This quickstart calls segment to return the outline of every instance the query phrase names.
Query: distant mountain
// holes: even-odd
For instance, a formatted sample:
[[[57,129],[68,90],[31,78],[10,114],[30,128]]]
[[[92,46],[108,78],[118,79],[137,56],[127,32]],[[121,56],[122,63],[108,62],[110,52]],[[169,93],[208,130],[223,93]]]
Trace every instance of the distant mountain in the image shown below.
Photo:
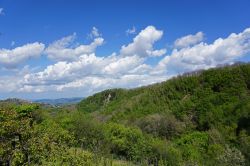
[[[1,100],[0,99],[0,103],[10,103],[20,105],[21,104],[25,104],[32,103],[32,102],[27,100],[16,98],[7,98],[9,99]]]
[[[35,102],[45,104],[55,105],[57,106],[61,105],[74,104],[79,102],[84,98],[82,97],[74,97],[72,98],[67,98],[51,99],[43,99],[33,100],[33,102]]]

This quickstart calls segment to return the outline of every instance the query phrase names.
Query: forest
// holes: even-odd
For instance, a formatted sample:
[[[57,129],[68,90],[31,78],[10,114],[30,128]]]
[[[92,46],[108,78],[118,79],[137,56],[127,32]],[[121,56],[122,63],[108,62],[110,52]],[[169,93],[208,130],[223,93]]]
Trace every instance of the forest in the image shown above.
[[[90,166],[190,166],[233,166],[250,165],[250,64],[236,64],[234,65],[187,73],[175,77],[164,82],[133,89],[109,89],[95,94],[84,99],[76,104],[65,105],[58,107],[25,101],[15,102],[8,100],[0,101],[0,165],[6,166],[25,165],[51,165],[55,166],[70,165],[75,166],[79,165]]]

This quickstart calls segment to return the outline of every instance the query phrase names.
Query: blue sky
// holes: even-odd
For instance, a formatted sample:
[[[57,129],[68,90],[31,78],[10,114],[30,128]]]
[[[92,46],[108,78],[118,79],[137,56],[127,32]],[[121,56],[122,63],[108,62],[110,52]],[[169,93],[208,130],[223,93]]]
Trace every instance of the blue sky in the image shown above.
[[[40,98],[51,98],[81,96],[86,96],[105,89],[114,87],[131,88],[162,81],[167,79],[174,75],[194,70],[210,68],[222,63],[232,63],[236,61],[249,61],[250,45],[249,35],[250,19],[249,5],[250,1],[246,0],[223,0],[219,1],[213,0],[166,1],[152,0],[122,0],[118,1],[112,0],[87,0],[83,1],[77,0],[39,0],[35,1],[29,0],[0,0],[0,80],[0,98],[17,97],[29,99]],[[229,36],[234,32],[236,36]]]

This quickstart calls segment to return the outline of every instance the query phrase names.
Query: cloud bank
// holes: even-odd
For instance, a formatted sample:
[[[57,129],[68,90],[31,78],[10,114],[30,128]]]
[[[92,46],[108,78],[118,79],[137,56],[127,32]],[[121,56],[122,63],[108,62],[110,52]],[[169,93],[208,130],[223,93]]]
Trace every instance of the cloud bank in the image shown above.
[[[0,49],[0,64],[3,70],[11,70],[4,75],[0,75],[0,91],[8,93],[35,93],[40,94],[45,93],[53,95],[53,93],[61,93],[80,94],[84,96],[109,88],[131,88],[163,81],[175,75],[199,69],[205,69],[225,63],[233,63],[241,58],[248,56],[250,53],[250,27],[238,34],[234,33],[225,38],[219,38],[211,43],[204,43],[204,32],[199,32],[182,37],[178,39],[174,42],[174,48],[167,53],[166,48],[155,49],[157,41],[160,41],[163,37],[163,31],[153,26],[148,26],[137,34],[130,43],[124,45],[116,52],[110,55],[102,56],[96,55],[96,48],[103,45],[104,40],[96,27],[91,30],[91,42],[88,44],[80,44],[75,42],[77,36],[75,33],[69,36],[64,37],[46,46],[42,43],[37,42],[28,44],[12,49]],[[24,63],[29,59],[34,58],[38,61],[42,54],[53,63],[39,70],[35,69],[33,70]],[[150,60],[157,57],[158,61],[157,64],[150,64]],[[19,72],[14,71],[10,74],[12,68],[21,69]]]

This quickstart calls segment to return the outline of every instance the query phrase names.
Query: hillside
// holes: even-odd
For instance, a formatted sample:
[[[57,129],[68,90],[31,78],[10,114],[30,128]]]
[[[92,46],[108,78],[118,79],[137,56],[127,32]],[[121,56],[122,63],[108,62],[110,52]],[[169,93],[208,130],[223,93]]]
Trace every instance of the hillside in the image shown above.
[[[250,76],[250,64],[241,64],[243,65],[226,66],[228,67],[217,68],[204,71],[189,73],[176,77],[164,82],[130,90],[122,89],[116,89],[106,90],[89,97],[81,101],[78,105],[78,109],[85,112],[94,112],[101,116],[109,116],[109,120],[116,121],[134,121],[135,118],[139,118],[158,113],[171,114],[178,118],[182,118],[185,116],[198,120],[198,116],[202,114],[206,117],[206,113],[210,114],[215,109],[221,113],[226,109],[233,111],[237,106],[242,105],[249,100]]]
[[[159,138],[171,140],[176,143],[185,139],[191,139],[189,144],[193,144],[197,136],[196,134],[200,134],[209,139],[212,143],[217,145],[236,147],[242,150],[248,162],[249,159],[250,121],[250,64],[237,64],[237,65],[221,67],[197,72],[189,73],[176,77],[164,82],[139,88],[129,90],[123,89],[111,89],[98,93],[83,100],[79,103],[78,108],[81,111],[90,113],[93,118],[104,123],[115,122],[127,126],[139,128],[143,132]],[[210,148],[206,146],[205,153],[210,153]],[[199,155],[205,152],[196,151]],[[182,153],[193,153],[189,151]]]

